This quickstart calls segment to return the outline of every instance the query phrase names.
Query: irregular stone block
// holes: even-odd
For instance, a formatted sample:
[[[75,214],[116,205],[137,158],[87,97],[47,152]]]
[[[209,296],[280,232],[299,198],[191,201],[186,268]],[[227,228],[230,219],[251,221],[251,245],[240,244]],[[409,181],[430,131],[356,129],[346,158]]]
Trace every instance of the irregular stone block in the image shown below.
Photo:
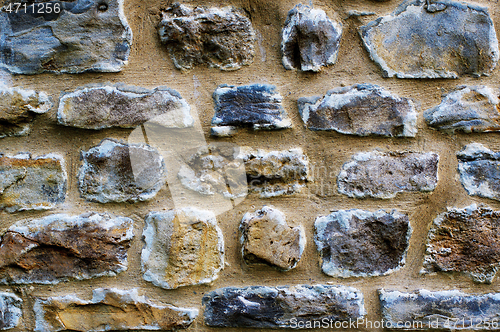
[[[47,112],[53,105],[48,95],[44,92],[37,92],[33,90],[27,90],[19,88],[11,88],[4,85],[0,85],[0,138],[11,136],[23,136],[28,135],[31,129],[31,123],[36,114],[41,114]]]
[[[387,329],[414,330],[421,330],[425,329],[434,330],[498,330],[498,312],[500,312],[500,294],[471,295],[455,290],[434,292],[422,289],[412,293],[404,293],[396,291],[379,290],[379,295],[383,320]]]
[[[78,175],[80,195],[90,201],[103,203],[114,202],[131,202],[144,201],[154,197],[164,184],[165,168],[162,156],[153,148],[147,145],[139,144],[125,144],[112,139],[104,139],[95,147],[80,153],[83,162]]]
[[[6,330],[11,329],[17,327],[22,316],[22,300],[13,293],[4,292],[0,292],[0,330]]]
[[[145,245],[142,251],[142,270],[144,274],[143,278],[157,286],[167,289],[173,289],[183,286],[203,284],[207,284],[218,278],[218,274],[224,268],[224,243],[222,233],[217,224],[215,216],[212,212],[189,208],[178,210],[173,210],[166,212],[150,212],[145,219],[146,224],[143,234]]]
[[[415,137],[417,130],[417,114],[411,100],[391,95],[388,91],[378,86],[370,84],[358,84],[350,87],[338,88],[328,91],[324,97],[298,98],[298,105],[299,111],[306,127],[312,130],[319,130],[334,131],[345,134],[364,136],[377,135],[391,137]]]
[[[63,214],[51,215],[40,219],[19,221],[12,226],[2,235],[0,243],[0,282],[6,284],[27,284],[32,283],[53,284],[70,279],[76,279],[81,280],[104,276],[113,276],[127,269],[127,250],[133,237],[133,223],[131,219],[122,217],[113,217],[106,214],[88,213],[77,216],[70,216]]]
[[[281,270],[287,271],[295,267],[300,260],[305,247],[306,241],[305,232],[303,226],[292,227],[287,224],[285,216],[282,212],[272,207],[266,206],[254,213],[245,213],[239,227],[241,234],[242,256],[244,260],[247,264],[258,263],[264,263],[276,267]]]
[[[189,327],[198,314],[198,310],[176,307],[171,305],[155,304],[143,296],[139,296],[137,289],[123,290],[113,288],[109,289],[98,288],[93,290],[93,297],[91,301],[86,301],[72,295],[52,297],[45,299],[37,298],[34,305],[35,319],[35,332],[51,332],[67,330],[87,332],[127,330],[161,330],[170,331]]]
[[[243,11],[231,7],[217,8],[196,7],[192,8],[175,2],[171,7],[162,12],[162,19],[158,28],[160,39],[165,45],[178,69],[190,69],[197,65],[202,64],[224,70],[236,70],[253,62],[255,35],[251,22],[245,15]]]
[[[190,112],[191,108],[178,92],[169,88],[159,87],[152,90],[129,86],[100,86],[80,89],[64,95],[60,98],[58,112],[58,124],[87,129],[100,129],[114,127],[133,128],[145,122],[149,121],[167,128],[179,128],[192,127],[194,122]]]
[[[240,327],[263,328],[293,328],[311,321],[320,321],[324,319],[328,321],[342,321],[357,320],[365,315],[363,294],[358,290],[352,287],[321,285],[298,285],[290,287],[285,286],[279,287],[253,286],[241,288],[227,287],[210,292],[203,297],[205,324],[212,327]]]
[[[28,210],[47,210],[53,208],[64,201],[66,196],[67,176],[64,163],[64,159],[59,155],[55,154],[49,154],[34,158],[28,153],[21,153],[11,157],[0,153],[0,209],[4,209],[8,212],[14,212]]]
[[[43,2],[22,2],[23,6],[19,7],[15,4],[21,1],[9,0],[4,3],[4,9],[0,14],[0,67],[17,74],[36,74],[46,72],[60,73],[103,72],[118,72],[127,64],[132,38],[132,32],[126,20],[123,10],[123,0],[111,0],[104,2],[97,0],[86,0]]]
[[[487,8],[471,4],[446,0],[432,4],[428,7],[425,0],[404,1],[391,15],[379,18],[360,28],[360,34],[366,48],[370,54],[371,59],[381,67],[384,77],[413,78],[455,78],[468,74],[475,76],[489,75],[496,66],[499,58],[498,42],[493,24],[488,12]]]
[[[411,234],[411,229],[408,216],[393,210],[389,213],[383,210],[372,212],[357,209],[355,210],[342,210],[333,212],[329,215],[318,217],[315,222],[315,242],[321,258],[321,265],[324,273],[331,276],[344,278],[386,275],[398,270],[405,265],[405,260]]]
[[[353,156],[351,161],[344,164],[338,177],[338,191],[342,194],[359,198],[371,197],[383,199],[389,199],[395,197],[398,192],[415,192],[415,191],[426,192],[433,191],[437,185],[438,179],[438,155],[432,152],[428,153],[402,152],[385,152],[374,151],[359,153]]]
[[[339,22],[330,20],[322,9],[314,9],[305,5],[299,4],[289,11],[282,33],[281,49],[282,53],[282,63],[286,69],[299,69],[303,71],[311,71],[316,72],[320,71],[322,67],[335,64],[337,60],[338,51],[342,33],[342,26]]]
[[[212,126],[211,134],[215,136],[230,136],[236,132],[236,127],[251,127],[255,130],[270,130],[288,128],[292,125],[288,115],[282,105],[282,97],[276,90],[276,86],[267,84],[256,84],[236,87],[223,84],[218,87],[213,95],[215,106],[215,114],[212,120]]]

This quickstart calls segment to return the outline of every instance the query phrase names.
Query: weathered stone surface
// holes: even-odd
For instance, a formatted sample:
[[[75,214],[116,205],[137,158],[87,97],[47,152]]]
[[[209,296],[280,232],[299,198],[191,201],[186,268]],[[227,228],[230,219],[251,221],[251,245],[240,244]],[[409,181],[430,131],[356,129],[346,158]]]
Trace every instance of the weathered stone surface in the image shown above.
[[[152,90],[130,86],[119,85],[115,87],[111,86],[100,86],[83,88],[64,95],[60,98],[57,117],[59,124],[88,129],[100,129],[114,127],[133,128],[147,121],[160,125],[166,128],[179,128],[192,127],[194,122],[190,112],[191,108],[177,91],[163,87],[159,87]]]
[[[428,329],[433,331],[438,330],[498,330],[498,312],[500,312],[500,294],[471,295],[455,290],[434,292],[422,289],[412,293],[404,293],[397,291],[378,290],[381,306],[382,316],[388,329],[415,330]]]
[[[158,30],[161,41],[165,44],[175,64],[178,69],[190,69],[199,64],[203,64],[223,70],[234,70],[253,63],[255,35],[251,22],[245,15],[243,11],[232,7],[216,8],[197,7],[193,8],[178,3],[174,4],[162,13],[162,19],[159,25]]]
[[[84,332],[118,330],[161,330],[170,331],[189,327],[198,314],[198,309],[181,308],[170,305],[158,304],[153,303],[143,296],[139,296],[137,289],[123,290],[113,288],[109,289],[98,288],[93,290],[93,297],[91,301],[85,301],[73,295],[52,297],[45,299],[37,298],[34,305],[35,319],[35,332],[51,332],[67,330]]]
[[[372,212],[358,209],[354,210],[342,210],[333,212],[329,215],[318,217],[315,222],[315,242],[321,258],[321,264],[323,272],[328,275],[341,278],[374,276],[385,275],[398,270],[405,265],[405,260],[411,234],[411,229],[408,216],[393,210],[389,213],[383,210]]]
[[[0,292],[0,330],[6,330],[14,328],[19,325],[19,321],[22,316],[22,300],[14,294],[5,292]]]
[[[344,164],[338,177],[338,191],[343,194],[353,197],[361,198],[370,197],[385,199],[394,198],[398,192],[413,192],[417,191],[426,192],[433,191],[437,185],[438,179],[438,155],[434,153],[396,152],[385,152],[374,151],[359,153],[353,156],[351,161]]]
[[[89,213],[78,216],[70,216],[62,214],[51,215],[40,219],[20,221],[7,229],[2,236],[0,244],[0,282],[6,284],[43,283],[42,284],[56,283],[70,279],[76,279],[80,280],[103,276],[113,276],[127,269],[127,250],[133,235],[132,219],[121,217],[113,217],[106,214]]]
[[[0,15],[0,67],[18,74],[35,74],[44,72],[65,73],[79,73],[88,71],[111,72],[119,72],[127,62],[132,38],[132,32],[123,13],[123,0],[111,0],[104,2],[97,0],[56,1],[35,3],[27,1],[7,0]],[[17,3],[27,4],[26,9],[22,6],[16,11]],[[5,10],[10,7],[12,13]]]
[[[499,93],[485,86],[459,86],[457,89],[444,96],[441,104],[424,112],[424,117],[428,125],[433,128],[444,131],[454,133],[455,131],[472,132],[485,132],[500,131],[500,108]]]
[[[239,227],[241,234],[242,256],[246,264],[263,263],[276,267],[281,270],[287,271],[295,267],[300,260],[305,247],[306,241],[305,232],[303,226],[292,227],[287,224],[285,216],[281,211],[269,206],[265,206],[254,213],[245,213]]]
[[[0,209],[4,209],[8,212],[14,212],[26,210],[46,210],[54,208],[58,204],[64,202],[66,195],[67,175],[65,170],[64,159],[60,156],[56,154],[50,154],[34,158],[28,153],[21,153],[11,157],[0,153]]]
[[[499,58],[498,42],[492,21],[486,8],[467,3],[444,0],[432,4],[428,7],[425,0],[404,1],[391,15],[379,18],[360,28],[360,34],[371,58],[380,66],[385,77],[411,78],[455,78],[468,74],[476,76],[489,75],[495,67]]]
[[[289,11],[282,33],[281,49],[282,53],[282,63],[286,69],[299,69],[303,71],[312,71],[316,72],[320,71],[322,67],[334,64],[337,60],[338,51],[342,33],[342,26],[339,22],[330,20],[323,10],[299,4]]]
[[[332,130],[340,133],[363,136],[376,135],[392,137],[414,137],[417,131],[417,114],[411,100],[391,95],[388,91],[378,86],[370,84],[358,84],[350,87],[338,88],[328,91],[324,97],[298,98],[298,105],[299,111],[306,127],[312,130]]]
[[[212,126],[211,134],[217,136],[229,136],[235,133],[237,127],[251,127],[255,130],[268,130],[288,128],[292,125],[288,115],[282,105],[282,97],[276,90],[276,86],[267,84],[256,84],[236,87],[224,84],[218,87],[213,95],[215,106],[215,114],[212,120]]]
[[[224,268],[224,243],[222,233],[212,212],[189,208],[178,210],[173,210],[166,212],[150,212],[146,218],[146,226],[143,232],[145,246],[142,252],[142,269],[144,273],[144,279],[151,282],[155,285],[167,289],[173,289],[184,286],[210,283],[217,278],[219,273]]]
[[[242,288],[229,287],[216,290],[207,294],[203,298],[205,323],[209,326],[216,327],[241,327],[264,328],[290,328],[313,320],[320,321],[324,319],[328,321],[346,321],[360,319],[365,315],[363,294],[355,288],[340,286],[318,285],[298,285],[290,287],[277,287],[253,286]]]
[[[147,200],[154,197],[164,184],[165,170],[163,159],[157,150],[147,145],[139,144],[127,144],[118,142],[112,139],[104,139],[95,147],[81,153],[83,164],[80,169],[78,177],[80,194],[87,200],[101,203],[114,202],[134,202]]]

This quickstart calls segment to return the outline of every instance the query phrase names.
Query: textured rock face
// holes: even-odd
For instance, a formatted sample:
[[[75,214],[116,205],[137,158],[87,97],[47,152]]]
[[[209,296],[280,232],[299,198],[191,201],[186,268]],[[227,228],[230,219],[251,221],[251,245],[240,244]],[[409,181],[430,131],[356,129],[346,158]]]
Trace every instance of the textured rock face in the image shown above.
[[[20,1],[8,0],[3,6],[11,5],[12,12],[2,11],[0,15],[0,66],[14,73],[21,74],[35,74],[44,72],[65,73],[79,73],[88,71],[117,72],[127,63],[132,37],[132,33],[123,13],[123,0],[111,0],[104,3],[97,0],[58,1],[37,3],[27,2],[27,8],[21,7],[16,13],[15,9]]]
[[[392,137],[414,137],[417,131],[417,114],[411,100],[394,96],[384,89],[378,86],[369,84],[358,84],[344,88],[338,88],[331,90],[323,97],[299,98],[298,103],[299,111],[306,127],[312,130],[332,130],[344,134],[357,135],[361,136],[376,135]]]
[[[287,271],[295,267],[300,260],[306,243],[305,231],[302,225],[296,227],[292,227],[287,224],[284,213],[272,207],[266,206],[254,213],[246,213],[243,218],[239,227],[241,234],[242,255],[244,260],[247,264],[258,263],[264,263],[276,267],[281,270]]]
[[[58,204],[64,202],[66,194],[67,175],[65,169],[64,160],[60,155],[53,154],[32,158],[30,154],[25,153],[16,155],[12,157],[6,156],[0,153],[0,209],[4,209],[8,212],[13,212],[27,210],[45,210],[54,208]]]
[[[435,190],[438,180],[438,155],[434,153],[394,152],[382,152],[374,151],[370,152],[359,153],[353,156],[352,160],[344,164],[338,178],[338,189],[340,193],[353,197],[361,198],[368,197],[387,199],[395,197],[398,192],[413,192],[417,191],[426,192]]]
[[[276,287],[254,286],[242,288],[229,287],[216,290],[207,294],[203,298],[205,323],[209,326],[216,327],[241,327],[264,328],[292,328],[298,324],[313,320],[342,321],[355,320],[364,316],[364,302],[362,293],[355,288],[339,286],[317,285],[300,285],[289,287]]]
[[[0,292],[0,330],[6,330],[11,329],[17,326],[22,315],[22,300],[14,294],[5,292]]]
[[[198,310],[181,308],[170,305],[159,305],[150,301],[143,296],[138,295],[137,289],[126,290],[114,289],[104,289],[100,288],[93,290],[93,297],[91,301],[86,301],[72,295],[43,299],[37,298],[34,307],[36,323],[35,332],[50,332],[66,330],[88,332],[94,331],[143,330],[161,330],[170,331],[189,327],[198,314]]]
[[[454,290],[433,292],[423,289],[413,293],[404,293],[397,291],[390,291],[380,290],[379,295],[383,320],[393,329],[410,330],[420,330],[424,329],[441,330],[499,330],[493,325],[498,324],[498,312],[500,312],[500,294],[470,295]]]
[[[128,86],[99,86],[80,89],[64,95],[60,99],[58,111],[58,124],[88,129],[100,129],[114,127],[133,128],[147,121],[151,121],[167,128],[183,128],[193,126],[194,121],[190,113],[190,107],[177,91],[161,87],[151,90]]]
[[[99,145],[81,153],[83,164],[80,169],[78,177],[81,196],[90,201],[103,203],[114,202],[134,202],[147,200],[153,198],[161,188],[164,182],[164,175],[165,171],[163,159],[157,151],[149,146],[138,144],[124,144],[111,139],[104,139]]]
[[[173,289],[184,286],[210,283],[217,278],[224,265],[224,244],[222,233],[212,212],[199,210],[191,208],[185,208],[181,210],[173,210],[166,212],[151,212],[146,218],[146,226],[143,233],[144,239],[146,244],[142,252],[142,269],[144,273],[144,279],[151,282],[157,286],[168,289]]]
[[[10,284],[37,283],[55,283],[70,279],[76,279],[80,280],[103,276],[113,276],[127,269],[127,250],[133,235],[132,219],[121,217],[112,217],[105,214],[90,213],[79,216],[70,216],[61,214],[51,215],[41,219],[21,221],[12,226],[2,235],[0,249],[0,282]]]
[[[490,74],[495,67],[499,57],[498,42],[493,24],[486,8],[471,4],[446,0],[431,4],[428,8],[425,0],[405,1],[395,12],[388,16],[382,17],[360,28],[360,34],[371,58],[380,66],[385,77],[412,78],[455,78],[467,74],[478,76]]]
[[[330,20],[322,9],[314,9],[308,6],[298,4],[289,12],[282,33],[281,49],[282,53],[282,63],[286,69],[299,69],[303,71],[309,71],[318,72],[325,66],[335,64],[337,58],[342,32],[342,27],[339,22]]]
[[[228,136],[235,133],[236,127],[251,127],[255,130],[263,129],[267,130],[289,128],[291,127],[291,121],[282,105],[282,97],[276,90],[275,85],[261,84],[253,84],[253,85],[234,87],[236,86],[222,85],[217,88],[213,95],[215,106],[215,114],[212,120],[212,135],[219,136]]]
[[[190,69],[199,64],[203,64],[223,70],[234,70],[253,63],[255,34],[250,20],[244,15],[243,11],[231,7],[217,8],[196,7],[192,8],[181,4],[175,3],[165,11],[162,12],[162,19],[159,25],[158,30],[161,41],[165,44],[175,64],[178,69]]]
[[[495,211],[487,207],[479,207],[472,205],[463,209],[449,208],[447,212],[440,215],[434,220],[427,239],[427,248],[423,266],[422,273],[429,273],[441,271],[446,272],[459,272],[471,276],[474,281],[482,283],[491,283],[500,265],[500,236],[497,231],[500,226],[500,211]]]
[[[343,210],[334,212],[327,216],[317,218],[315,224],[315,242],[321,258],[323,272],[330,276],[346,278],[385,275],[400,269],[405,263],[406,253],[408,249],[411,232],[408,216],[394,210],[389,213],[383,210],[372,212],[359,210]]]

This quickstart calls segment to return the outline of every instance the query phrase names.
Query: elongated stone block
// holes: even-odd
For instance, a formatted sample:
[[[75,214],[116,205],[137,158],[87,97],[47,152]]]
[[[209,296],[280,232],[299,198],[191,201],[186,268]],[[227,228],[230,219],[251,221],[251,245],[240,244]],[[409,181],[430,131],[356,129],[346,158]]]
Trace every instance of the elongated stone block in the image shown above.
[[[113,276],[127,269],[127,250],[133,237],[133,225],[131,219],[122,217],[113,217],[106,214],[89,213],[78,216],[70,216],[63,214],[56,214],[39,219],[19,221],[8,229],[1,237],[0,254],[0,282],[6,284],[27,284],[32,283],[53,284],[70,279],[76,279],[80,280],[103,276]]]
[[[150,212],[145,219],[146,225],[143,233],[145,245],[142,251],[142,270],[144,274],[144,279],[160,287],[167,289],[173,289],[183,286],[202,284],[207,284],[218,278],[218,274],[224,268],[224,243],[222,233],[212,212],[189,208],[178,210],[173,210],[166,212]]]
[[[157,304],[138,294],[137,289],[124,290],[113,288],[109,289],[99,288],[93,290],[93,298],[89,301],[83,300],[74,295],[44,298],[37,298],[34,305],[35,319],[35,332],[52,332],[68,330],[86,332],[145,330],[157,330],[168,331],[186,328],[190,326],[198,314],[198,309],[179,308],[171,305]]]
[[[415,192],[415,191],[426,192],[433,191],[437,185],[438,179],[438,155],[434,153],[396,152],[384,152],[374,151],[372,152],[365,152],[354,155],[351,160],[343,165],[337,181],[338,185],[338,191],[342,194],[359,198],[371,197],[383,199],[387,199],[395,197],[398,192]]]
[[[457,78],[464,75],[482,76],[490,74],[496,66],[499,58],[498,42],[493,22],[488,12],[487,8],[472,4],[447,0],[440,1],[427,6],[427,0],[404,1],[391,15],[381,17],[360,28],[360,34],[372,60],[380,66],[384,77],[413,78]]]
[[[363,294],[355,288],[340,286],[318,285],[298,285],[277,287],[255,286],[240,288],[229,287],[216,290],[205,295],[202,300],[205,307],[204,316],[206,325],[213,327],[287,328],[293,328],[312,320],[341,321],[357,320],[365,315]]]
[[[175,66],[179,69],[190,69],[197,65],[202,64],[224,70],[236,70],[253,62],[255,35],[251,22],[242,10],[231,7],[218,8],[197,7],[193,8],[175,2],[173,5],[161,13],[162,19],[158,27],[158,32],[162,42],[166,47],[171,56]]]
[[[126,20],[123,10],[123,0],[109,0],[104,2],[99,0],[86,0],[39,2],[22,2],[15,0],[9,0],[4,3],[4,9],[0,14],[0,67],[17,74],[36,74],[46,72],[58,73],[105,72],[118,72],[127,64],[132,38],[132,32]],[[15,3],[22,3],[21,8]]]
[[[306,127],[312,130],[334,131],[345,134],[364,136],[374,135],[392,137],[415,137],[417,130],[417,114],[412,101],[406,98],[402,98],[392,95],[386,90],[378,86],[370,84],[358,84],[350,87],[338,88],[328,91],[324,97],[298,98],[298,106],[301,117]]]
[[[22,310],[22,299],[12,293],[4,292],[0,292],[0,330],[6,330],[14,328],[18,326],[19,322],[23,315]]]
[[[357,209],[355,210],[342,210],[333,212],[329,215],[318,217],[315,222],[315,242],[321,258],[321,265],[324,273],[331,276],[344,278],[386,275],[398,270],[405,265],[405,260],[411,234],[411,229],[408,216],[393,210],[389,213],[383,210],[372,212]]]
[[[59,124],[69,126],[87,129],[100,129],[113,127],[128,128],[133,128],[148,121],[169,128],[179,128],[192,127],[194,122],[190,112],[191,108],[177,91],[167,88],[161,87],[153,89],[147,89],[130,86],[120,85],[115,87],[111,86],[101,86],[84,88],[65,94],[60,98],[57,117]]]

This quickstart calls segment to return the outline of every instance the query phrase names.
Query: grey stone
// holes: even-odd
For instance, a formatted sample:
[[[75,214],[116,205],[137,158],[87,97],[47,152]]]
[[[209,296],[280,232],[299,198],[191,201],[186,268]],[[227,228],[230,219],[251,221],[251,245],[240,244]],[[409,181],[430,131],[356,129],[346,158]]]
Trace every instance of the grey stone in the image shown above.
[[[153,198],[163,186],[165,179],[165,167],[163,159],[156,149],[144,144],[125,144],[108,138],[103,140],[95,147],[80,153],[83,162],[78,175],[80,195],[90,201],[103,203],[114,202],[132,202],[143,201]]]
[[[31,123],[37,114],[41,114],[47,112],[53,105],[48,95],[44,92],[37,92],[33,90],[29,90],[18,88],[12,88],[0,84],[0,138],[11,136],[23,136],[28,135],[31,129]]]
[[[411,100],[392,95],[386,90],[378,86],[370,84],[358,84],[350,87],[338,88],[328,91],[324,97],[298,98],[298,104],[299,112],[306,127],[312,130],[319,130],[334,131],[345,134],[364,136],[375,135],[391,137],[414,137],[417,131],[417,114]]]
[[[276,86],[267,84],[256,84],[236,87],[223,84],[218,87],[213,95],[215,106],[215,114],[212,120],[212,129],[211,134],[215,136],[229,136],[235,133],[237,127],[251,127],[255,130],[268,130],[290,128],[292,124],[285,110],[282,105],[282,97],[276,90]]]
[[[372,212],[356,209],[358,210],[342,210],[333,212],[329,215],[318,217],[315,222],[315,242],[321,258],[321,266],[324,273],[331,276],[344,278],[386,275],[396,271],[405,265],[406,254],[408,249],[411,230],[408,216],[393,210],[389,213],[383,210]]]
[[[314,321],[325,320],[329,322],[356,320],[365,315],[363,294],[355,288],[340,286],[318,285],[298,285],[289,287],[285,286],[279,287],[253,286],[241,288],[229,287],[216,290],[206,294],[203,298],[205,324],[212,327],[241,327],[264,328],[293,328],[300,325],[305,325]]]
[[[0,282],[6,284],[27,284],[32,283],[53,284],[70,279],[76,279],[81,280],[104,276],[113,276],[127,269],[127,250],[133,237],[133,222],[130,218],[118,217],[113,217],[106,214],[88,213],[78,216],[70,216],[63,214],[52,215],[39,219],[19,221],[5,231],[2,235],[0,242]]]
[[[286,69],[299,69],[303,71],[311,71],[316,72],[320,71],[322,67],[335,64],[337,60],[338,51],[342,34],[342,26],[340,22],[330,20],[323,10],[299,4],[289,11],[282,33],[281,49],[282,53],[282,63]]]
[[[385,152],[373,151],[359,153],[353,156],[351,160],[343,165],[337,180],[338,190],[341,194],[359,198],[371,197],[383,199],[389,199],[395,197],[398,192],[414,192],[416,191],[425,192],[433,191],[437,185],[438,179],[438,155],[432,152],[427,153],[405,152]]]
[[[123,13],[123,0],[111,0],[104,2],[97,0],[85,0],[42,2],[21,2],[27,4],[26,8],[22,6],[16,11],[18,0],[9,0],[4,3],[4,8],[0,14],[0,67],[18,74],[34,74],[46,72],[61,73],[78,73],[90,71],[107,72],[118,72],[127,64],[132,38],[132,32]],[[11,4],[13,11],[9,13],[6,9]]]
[[[281,270],[287,271],[295,267],[300,260],[306,244],[305,230],[302,225],[294,227],[288,225],[285,216],[281,211],[269,206],[265,206],[254,213],[249,212],[244,215],[239,227],[241,234],[242,256],[244,260],[247,264],[262,263],[276,267]]]
[[[28,210],[46,210],[51,209],[64,202],[66,196],[67,180],[67,176],[65,168],[64,160],[60,155],[54,154],[50,154],[34,158],[28,153],[21,153],[11,157],[0,153],[0,209],[4,209],[8,212],[14,212]]]
[[[202,64],[224,70],[236,70],[253,62],[255,35],[251,22],[246,16],[243,11],[232,7],[216,8],[198,7],[192,8],[175,2],[173,5],[161,13],[162,19],[158,28],[160,39],[165,45],[178,69],[190,69],[197,65]]]
[[[472,295],[463,293],[457,290],[441,291],[430,291],[422,289],[412,293],[404,293],[397,291],[378,290],[383,320],[387,329],[412,330],[492,330],[498,330],[498,315],[500,311],[500,294],[496,293],[481,295]]]
[[[382,70],[384,77],[413,78],[456,78],[467,74],[475,76],[489,75],[496,66],[499,58],[498,42],[495,30],[487,8],[468,3],[443,0],[427,6],[425,0],[406,0],[390,15],[381,17],[360,28],[360,34],[372,60],[376,62]]]
[[[22,300],[13,293],[4,292],[0,292],[0,330],[6,330],[14,328],[18,326],[19,321],[22,317]]]
[[[100,129],[114,127],[133,128],[147,121],[160,125],[166,128],[179,128],[192,127],[194,122],[190,112],[191,108],[176,90],[160,87],[151,90],[130,86],[121,85],[117,86],[100,86],[83,88],[61,96],[57,116],[59,124],[86,129]]]

